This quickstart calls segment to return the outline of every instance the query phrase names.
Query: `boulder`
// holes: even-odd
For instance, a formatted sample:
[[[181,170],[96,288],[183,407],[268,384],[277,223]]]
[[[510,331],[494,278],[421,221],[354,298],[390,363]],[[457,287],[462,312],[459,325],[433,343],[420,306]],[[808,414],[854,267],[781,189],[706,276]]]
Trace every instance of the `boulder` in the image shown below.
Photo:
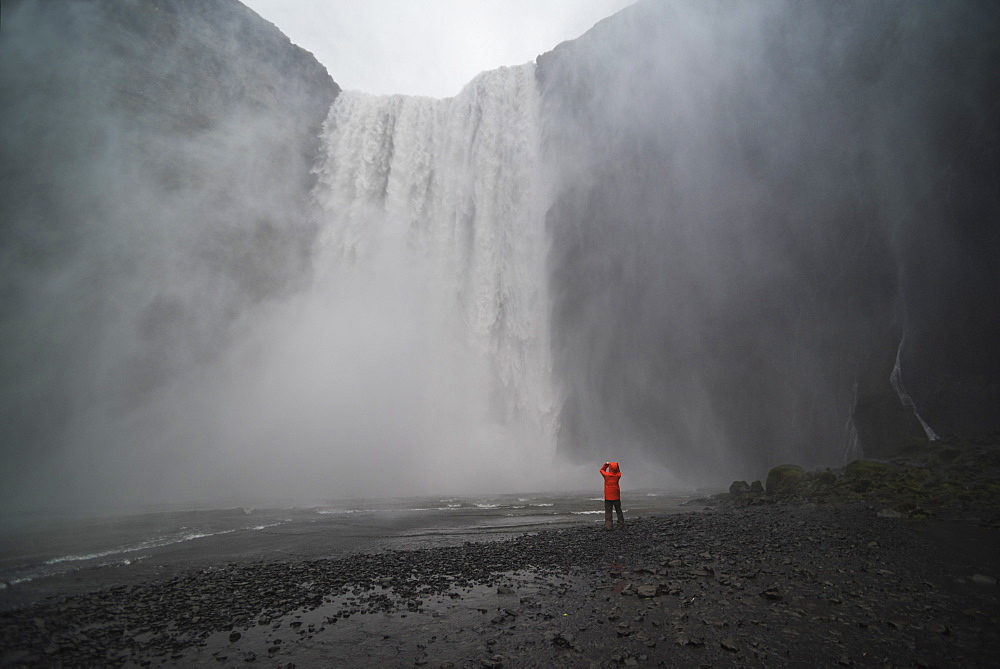
[[[799,465],[783,464],[775,467],[770,470],[767,477],[766,486],[766,492],[769,494],[788,494],[796,492],[801,484],[806,479],[806,472]]]
[[[821,484],[829,486],[836,483],[836,476],[831,470],[827,469],[817,473],[816,477],[816,481]]]
[[[734,498],[750,492],[752,487],[745,481],[734,481],[729,488],[729,492]]]

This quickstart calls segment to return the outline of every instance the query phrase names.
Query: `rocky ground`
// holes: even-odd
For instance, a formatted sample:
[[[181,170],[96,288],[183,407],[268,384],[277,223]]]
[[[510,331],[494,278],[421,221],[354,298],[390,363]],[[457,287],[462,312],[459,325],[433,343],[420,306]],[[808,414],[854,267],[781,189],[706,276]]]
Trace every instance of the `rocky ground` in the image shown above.
[[[768,478],[768,493],[723,494],[723,503],[710,511],[641,518],[611,533],[591,524],[448,548],[380,552],[309,561],[243,563],[41,603],[0,615],[0,664],[7,666],[99,665],[410,666],[779,666],[790,665],[993,666],[1000,653],[1000,602],[996,582],[998,571],[997,495],[991,495],[997,449],[975,444],[939,446],[897,462],[853,464],[839,471],[796,472]]]
[[[299,665],[459,666],[784,665],[801,663],[919,666],[987,666],[1000,656],[1000,612],[996,584],[996,531],[971,522],[915,521],[882,517],[868,504],[827,505],[779,503],[642,519],[615,533],[587,526],[453,548],[386,552],[333,560],[247,564],[193,573],[166,582],[117,588],[3,614],[0,623],[4,665]]]

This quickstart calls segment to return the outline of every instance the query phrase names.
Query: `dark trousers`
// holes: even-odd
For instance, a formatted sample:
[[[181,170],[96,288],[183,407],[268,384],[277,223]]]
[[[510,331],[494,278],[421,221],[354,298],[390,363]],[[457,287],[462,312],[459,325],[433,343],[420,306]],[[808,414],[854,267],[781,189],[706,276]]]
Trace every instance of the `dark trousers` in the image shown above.
[[[612,529],[612,514],[613,508],[617,513],[619,527],[624,526],[624,519],[620,500],[604,500],[605,510],[605,529]]]

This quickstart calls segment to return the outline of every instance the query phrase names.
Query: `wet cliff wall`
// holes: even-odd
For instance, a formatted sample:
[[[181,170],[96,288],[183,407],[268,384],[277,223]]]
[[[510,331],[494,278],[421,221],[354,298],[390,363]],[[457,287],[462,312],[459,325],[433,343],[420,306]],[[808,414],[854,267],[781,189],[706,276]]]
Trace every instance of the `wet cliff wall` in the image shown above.
[[[0,310],[0,441],[4,463],[2,484],[13,496],[25,472],[43,459],[59,459],[69,435],[96,416],[123,416],[170,377],[194,368],[221,347],[245,308],[288,291],[306,272],[316,226],[309,209],[320,126],[339,88],[320,64],[272,26],[235,0],[190,3],[178,0],[82,1],[76,2],[4,2],[0,43]]]
[[[783,460],[828,463],[860,453],[880,454],[928,434],[899,396],[907,393],[929,427],[941,433],[997,429],[998,368],[998,199],[994,186],[1000,173],[998,111],[998,11],[988,4],[713,2],[640,2],[539,58],[537,71],[543,100],[543,128],[555,202],[550,212],[554,364],[564,397],[559,450],[576,457],[599,458],[602,452],[641,453],[693,472],[758,471]]]

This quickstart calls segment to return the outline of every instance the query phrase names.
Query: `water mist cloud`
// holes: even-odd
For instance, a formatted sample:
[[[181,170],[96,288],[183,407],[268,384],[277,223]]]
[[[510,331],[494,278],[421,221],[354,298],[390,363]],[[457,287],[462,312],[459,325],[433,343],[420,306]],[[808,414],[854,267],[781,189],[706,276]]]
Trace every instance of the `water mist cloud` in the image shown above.
[[[914,416],[904,411],[888,380],[903,333],[921,327],[905,316],[913,299],[909,290],[929,268],[906,248],[919,238],[931,246],[955,234],[947,215],[932,214],[917,204],[946,199],[940,175],[949,161],[973,176],[989,152],[955,139],[928,140],[963,117],[986,146],[995,146],[995,132],[968,108],[990,98],[989,41],[997,16],[972,2],[946,8],[905,3],[647,2],[629,8],[584,36],[540,58],[547,153],[557,179],[556,202],[547,219],[552,239],[555,369],[567,395],[562,413],[561,452],[569,457],[596,458],[610,438],[629,444],[629,451],[720,483],[785,461],[830,465],[923,434]],[[995,211],[995,200],[979,188],[978,211]],[[964,63],[960,82],[943,52]],[[936,246],[935,262],[953,263],[951,254]],[[976,39],[962,47],[953,40],[966,30]],[[964,257],[978,267],[986,258],[967,249]],[[924,348],[927,362],[945,353]]]
[[[888,380],[898,356],[906,389],[931,426],[992,424],[997,386],[996,301],[996,173],[997,11],[974,3],[642,2],[529,64],[486,72],[448,100],[343,94],[318,63],[235,1],[5,3],[0,43],[0,226],[0,453],[3,508],[235,500],[305,500],[363,495],[595,486],[597,462],[621,460],[630,484],[690,485],[759,475],[781,460],[825,465],[923,432]]]
[[[2,389],[5,504],[57,504],[70,497],[85,505],[113,501],[127,489],[130,501],[142,500],[165,466],[177,467],[192,439],[167,444],[160,431],[192,432],[173,397],[154,412],[149,405],[164,401],[165,384],[214,358],[226,345],[234,319],[253,305],[282,293],[303,279],[315,230],[306,197],[318,126],[337,89],[326,73],[275,33],[254,28],[255,17],[237,3],[225,3],[203,13],[186,11],[171,2],[123,8],[100,2],[58,3],[5,3],[2,41],[3,123],[3,384]],[[254,47],[270,50],[274,57],[262,66],[246,54]]]

